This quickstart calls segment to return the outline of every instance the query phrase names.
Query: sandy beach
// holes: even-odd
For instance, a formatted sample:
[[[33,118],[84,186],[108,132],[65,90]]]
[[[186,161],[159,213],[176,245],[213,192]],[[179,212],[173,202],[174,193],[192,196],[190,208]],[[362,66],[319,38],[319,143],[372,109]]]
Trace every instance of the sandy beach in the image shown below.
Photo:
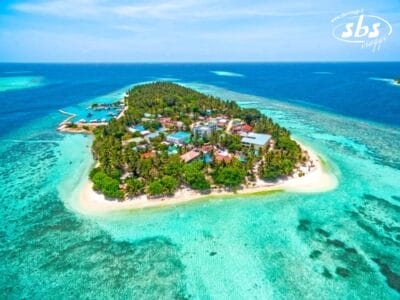
[[[337,181],[336,177],[325,169],[323,163],[319,157],[313,150],[301,144],[302,149],[307,151],[310,157],[310,161],[313,161],[314,165],[309,171],[307,167],[302,168],[305,175],[301,177],[296,175],[274,182],[269,182],[258,179],[256,182],[248,186],[243,186],[234,193],[221,188],[212,189],[210,193],[204,194],[198,192],[187,188],[182,188],[177,191],[174,196],[167,197],[153,198],[143,195],[131,198],[124,201],[111,201],[106,199],[102,194],[98,193],[92,189],[92,183],[88,180],[84,185],[79,194],[76,208],[82,213],[87,214],[99,214],[127,210],[142,209],[152,207],[158,207],[170,205],[174,205],[208,197],[209,198],[221,196],[236,195],[248,195],[271,191],[303,192],[304,193],[317,193],[327,191],[333,189],[337,186]]]

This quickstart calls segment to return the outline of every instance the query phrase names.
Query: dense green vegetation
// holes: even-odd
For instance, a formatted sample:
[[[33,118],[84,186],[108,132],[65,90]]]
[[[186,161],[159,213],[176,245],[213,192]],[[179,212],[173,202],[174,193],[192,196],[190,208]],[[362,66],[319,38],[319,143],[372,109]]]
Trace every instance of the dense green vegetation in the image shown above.
[[[93,189],[99,191],[101,191],[106,197],[113,198],[122,198],[125,194],[120,190],[119,185],[119,178],[114,178],[110,176],[100,169],[95,169],[91,171],[90,177],[93,182]]]
[[[92,149],[95,159],[99,161],[99,166],[91,172],[90,177],[94,184],[94,189],[102,192],[106,197],[123,199],[125,195],[138,195],[144,192],[154,196],[171,195],[179,186],[184,185],[196,190],[207,191],[213,185],[219,185],[236,190],[243,182],[253,180],[257,176],[269,180],[291,174],[295,165],[303,159],[301,149],[290,137],[289,132],[255,109],[242,109],[234,101],[224,101],[172,83],[158,83],[137,86],[129,91],[125,100],[128,108],[123,117],[111,120],[107,126],[100,126],[95,129]],[[150,131],[158,130],[161,125],[157,117],[167,117],[174,121],[180,121],[184,130],[200,117],[210,116],[215,117],[219,115],[241,119],[253,127],[256,133],[267,133],[272,136],[274,144],[271,148],[258,151],[243,145],[239,136],[219,131],[214,133],[209,137],[192,136],[192,146],[212,145],[244,157],[240,161],[235,158],[230,161],[218,161],[214,160],[205,164],[202,159],[188,163],[182,162],[180,155],[186,152],[191,146],[183,146],[178,149],[179,153],[174,155],[168,154],[168,145],[164,144],[165,134],[161,134],[149,143],[128,142],[131,138],[140,137],[139,133],[131,133],[126,129],[130,126],[140,124]],[[260,161],[258,170],[253,167],[256,161]]]
[[[205,165],[203,162],[199,161],[194,161],[194,162],[187,164],[184,165],[182,169],[183,171],[183,181],[187,184],[193,189],[202,191],[210,189],[210,184],[207,180],[203,172]]]
[[[212,175],[215,183],[220,184],[233,189],[237,188],[244,180],[246,175],[246,170],[239,161],[235,160],[233,162],[227,165],[218,165]]]

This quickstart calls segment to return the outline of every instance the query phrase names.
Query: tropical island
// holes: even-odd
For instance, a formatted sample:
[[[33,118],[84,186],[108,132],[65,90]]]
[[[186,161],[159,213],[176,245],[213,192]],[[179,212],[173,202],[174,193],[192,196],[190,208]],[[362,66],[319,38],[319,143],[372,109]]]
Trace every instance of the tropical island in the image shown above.
[[[400,78],[398,79],[394,79],[394,83],[397,85],[400,85]]]
[[[332,185],[323,173],[319,159],[291,138],[289,131],[275,123],[255,108],[242,108],[235,102],[222,100],[173,83],[157,82],[136,86],[125,95],[123,112],[119,118],[112,119],[106,124],[87,128],[94,136],[92,151],[97,165],[90,172],[90,181],[82,193],[83,201],[99,200],[110,203],[131,203],[130,207],[140,207],[153,206],[160,202],[181,202],[208,195],[257,192],[273,188],[279,189],[281,184],[300,179],[315,171],[315,178],[324,177],[323,189]],[[302,185],[301,180],[292,186]]]

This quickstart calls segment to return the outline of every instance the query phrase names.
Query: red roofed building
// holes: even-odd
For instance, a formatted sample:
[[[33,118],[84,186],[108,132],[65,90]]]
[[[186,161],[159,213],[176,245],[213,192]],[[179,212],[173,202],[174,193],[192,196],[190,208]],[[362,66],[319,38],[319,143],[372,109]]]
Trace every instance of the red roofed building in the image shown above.
[[[166,128],[170,128],[174,126],[174,122],[171,121],[171,118],[167,117],[162,117],[158,119],[162,126]]]
[[[142,154],[141,157],[146,159],[149,158],[154,157],[155,153],[156,152],[150,151],[152,152],[147,152]]]
[[[232,155],[225,151],[220,151],[215,154],[215,160],[218,162],[222,162],[229,163],[232,159]]]
[[[201,148],[201,149],[203,153],[208,153],[212,151],[213,150],[213,146],[209,145],[203,145]]]
[[[199,150],[195,149],[189,151],[182,155],[181,154],[181,159],[186,163],[187,163],[197,158],[201,155],[201,152]]]
[[[247,124],[246,124],[241,127],[242,131],[249,132],[251,132],[253,129],[253,127]]]

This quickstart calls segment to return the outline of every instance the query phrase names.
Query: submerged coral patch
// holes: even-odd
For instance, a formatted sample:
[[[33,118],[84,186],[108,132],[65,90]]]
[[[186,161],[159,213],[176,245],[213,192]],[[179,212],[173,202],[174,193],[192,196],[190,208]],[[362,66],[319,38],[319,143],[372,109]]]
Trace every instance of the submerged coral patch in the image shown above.
[[[343,267],[337,267],[335,271],[336,274],[342,277],[348,277],[350,275],[350,271],[347,269]]]
[[[398,274],[392,271],[391,268],[380,259],[378,258],[373,258],[372,260],[378,265],[382,274],[383,275],[384,275],[389,286],[394,289],[399,293],[400,293],[400,274]]]

